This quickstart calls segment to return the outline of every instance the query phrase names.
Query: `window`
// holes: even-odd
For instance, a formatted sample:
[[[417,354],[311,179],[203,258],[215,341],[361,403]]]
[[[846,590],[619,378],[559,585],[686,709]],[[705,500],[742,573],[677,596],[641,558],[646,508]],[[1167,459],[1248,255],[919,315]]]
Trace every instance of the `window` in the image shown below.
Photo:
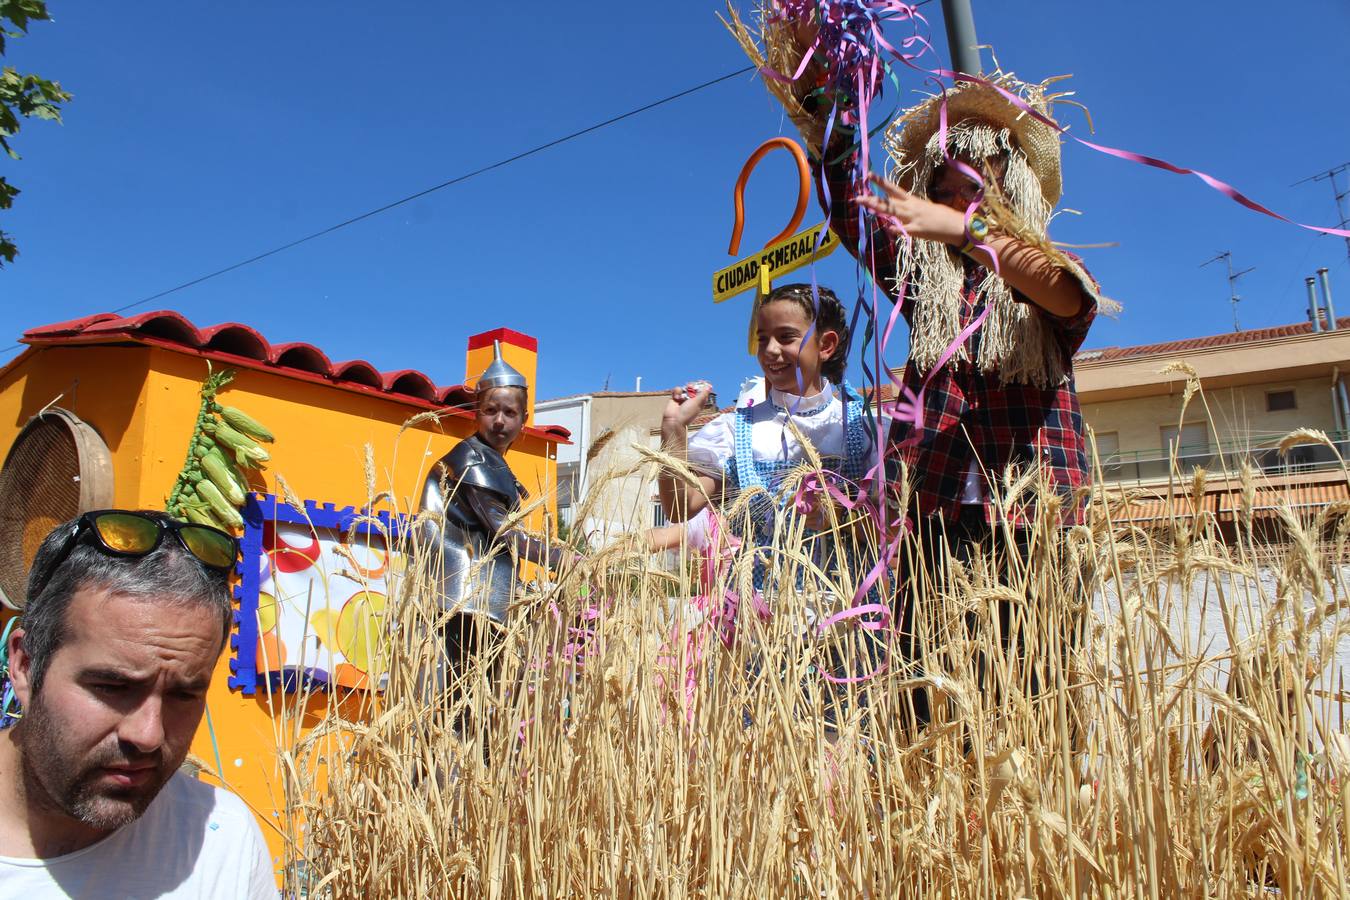
[[[1203,423],[1189,423],[1181,426],[1180,432],[1176,426],[1166,426],[1160,429],[1163,449],[1170,454],[1174,451],[1179,458],[1202,456],[1207,455],[1210,445],[1207,425]]]
[[[1296,395],[1293,389],[1266,392],[1266,407],[1268,412],[1292,410],[1297,409]]]
[[[1119,434],[1115,431],[1109,432],[1095,432],[1095,438],[1098,456],[1104,463],[1119,455]]]
[[[1119,460],[1119,434],[1115,431],[1094,433],[1097,453],[1104,477],[1119,477],[1121,467]]]
[[[652,523],[654,527],[662,527],[671,523],[665,514],[659,500],[653,498],[653,521]]]
[[[578,487],[579,463],[575,462],[567,462],[558,465],[557,474],[557,512],[560,523],[570,528],[574,523],[576,507],[580,500]]]

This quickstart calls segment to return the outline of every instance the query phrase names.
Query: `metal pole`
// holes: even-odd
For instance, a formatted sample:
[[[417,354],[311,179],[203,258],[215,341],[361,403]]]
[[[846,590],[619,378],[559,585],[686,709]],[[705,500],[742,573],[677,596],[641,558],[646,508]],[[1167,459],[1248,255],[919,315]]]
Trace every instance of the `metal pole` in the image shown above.
[[[1346,425],[1342,411],[1341,398],[1341,387],[1339,367],[1333,366],[1332,380],[1330,390],[1333,408],[1334,421],[1338,437],[1346,431]]]
[[[1337,321],[1329,285],[1329,270],[1325,266],[1316,270],[1320,281],[1322,295],[1322,299],[1327,311],[1328,321],[1327,330],[1336,330],[1337,326]]]
[[[1344,204],[1345,199],[1350,195],[1350,190],[1341,191],[1337,180],[1338,175],[1350,168],[1350,163],[1343,163],[1324,172],[1310,176],[1294,184],[1294,186],[1310,181],[1328,180],[1332,187],[1339,218],[1339,227],[1344,228],[1350,223],[1350,218],[1347,214]],[[1345,241],[1348,257],[1350,257],[1350,237],[1346,237]]]
[[[1343,377],[1337,381],[1337,388],[1339,395],[1342,416],[1341,414],[1342,421],[1350,423],[1350,394],[1347,393],[1347,388]],[[1337,448],[1344,454],[1345,448],[1343,444],[1345,437],[1344,432],[1341,438],[1342,446]]]
[[[966,74],[978,76],[981,72],[978,45],[970,0],[943,0],[942,5],[947,34],[952,70]]]
[[[1241,331],[1238,318],[1238,304],[1241,298],[1236,291],[1237,280],[1244,275],[1254,270],[1254,266],[1235,273],[1232,267],[1232,252],[1226,250],[1221,252],[1200,267],[1205,267],[1220,260],[1226,261],[1227,277],[1230,289],[1230,301],[1232,305],[1234,320],[1234,329],[1236,333]]]
[[[1315,282],[1315,277],[1309,276],[1304,279],[1308,295],[1308,310],[1313,332],[1321,332],[1320,317],[1320,312],[1317,302]]]
[[[1344,165],[1328,172],[1328,178],[1332,186],[1340,222],[1340,227],[1345,229],[1348,219],[1343,203],[1348,192],[1342,192],[1339,188],[1336,177],[1339,172],[1345,169]],[[1350,238],[1346,238],[1347,255],[1350,256]]]

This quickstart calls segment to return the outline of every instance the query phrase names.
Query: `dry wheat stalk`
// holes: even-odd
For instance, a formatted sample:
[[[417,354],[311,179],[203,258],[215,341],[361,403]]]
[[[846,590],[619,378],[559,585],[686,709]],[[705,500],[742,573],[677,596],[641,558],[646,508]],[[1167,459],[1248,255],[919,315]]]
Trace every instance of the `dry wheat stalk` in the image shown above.
[[[332,697],[321,726],[301,741],[292,722],[277,729],[291,849],[286,889],[324,897],[595,896],[729,897],[908,896],[1252,896],[1270,885],[1292,895],[1331,896],[1345,892],[1350,831],[1344,690],[1313,690],[1349,628],[1345,577],[1326,575],[1324,530],[1292,514],[1275,588],[1259,577],[1248,496],[1234,546],[1204,516],[1149,531],[1121,526],[1101,492],[1067,544],[1053,523],[1038,522],[1028,558],[1002,570],[985,560],[929,560],[917,576],[929,588],[917,599],[923,668],[893,662],[869,681],[835,688],[818,675],[835,654],[856,654],[858,631],[838,626],[822,637],[806,623],[848,590],[802,544],[802,522],[784,515],[768,557],[783,589],[768,597],[769,618],[741,603],[734,643],[669,599],[744,589],[750,566],[733,563],[707,591],[680,565],[673,574],[621,541],[552,584],[527,591],[497,650],[435,691],[427,687],[441,650],[434,573],[411,569],[398,599],[397,629],[386,635],[390,685],[357,716]],[[1026,654],[1006,653],[997,637],[1003,609],[1026,630]],[[1017,472],[1002,482],[1012,501],[1036,495],[1048,515],[1046,487]],[[908,727],[908,704],[918,688],[932,694],[932,720],[922,729]],[[1198,510],[1206,475],[1177,473],[1170,494],[1189,495]],[[591,629],[584,657],[568,659],[569,628]],[[826,539],[836,551],[865,533],[835,528]],[[305,715],[304,703],[278,698],[291,718]],[[1197,637],[1197,616],[1212,623],[1209,639]],[[1087,635],[1074,647],[1067,637],[1077,623]],[[681,466],[652,453],[647,463]]]

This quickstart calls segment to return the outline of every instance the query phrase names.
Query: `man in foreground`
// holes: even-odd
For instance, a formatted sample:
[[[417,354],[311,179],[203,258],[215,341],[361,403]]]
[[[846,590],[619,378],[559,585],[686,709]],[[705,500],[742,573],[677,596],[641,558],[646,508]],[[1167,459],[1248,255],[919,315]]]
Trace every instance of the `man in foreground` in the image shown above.
[[[95,897],[277,898],[270,858],[256,821],[238,797],[178,772],[205,710],[207,688],[230,627],[231,609],[228,581],[238,550],[234,537],[209,527],[181,523],[161,513],[108,510],[88,513],[55,529],[42,543],[32,567],[22,621],[5,640],[9,679],[20,709],[5,710],[18,720],[0,733],[0,898]]]

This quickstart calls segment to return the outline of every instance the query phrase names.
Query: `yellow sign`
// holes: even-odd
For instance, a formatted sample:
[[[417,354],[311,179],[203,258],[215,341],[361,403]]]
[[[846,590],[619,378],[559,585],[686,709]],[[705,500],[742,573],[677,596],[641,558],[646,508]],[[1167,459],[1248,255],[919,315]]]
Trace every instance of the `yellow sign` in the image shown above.
[[[721,302],[743,291],[760,286],[767,292],[769,283],[782,275],[829,255],[837,248],[839,241],[833,231],[827,230],[819,246],[815,246],[822,227],[818,225],[802,231],[789,238],[767,247],[756,255],[739,261],[713,274],[713,293],[715,302]]]

